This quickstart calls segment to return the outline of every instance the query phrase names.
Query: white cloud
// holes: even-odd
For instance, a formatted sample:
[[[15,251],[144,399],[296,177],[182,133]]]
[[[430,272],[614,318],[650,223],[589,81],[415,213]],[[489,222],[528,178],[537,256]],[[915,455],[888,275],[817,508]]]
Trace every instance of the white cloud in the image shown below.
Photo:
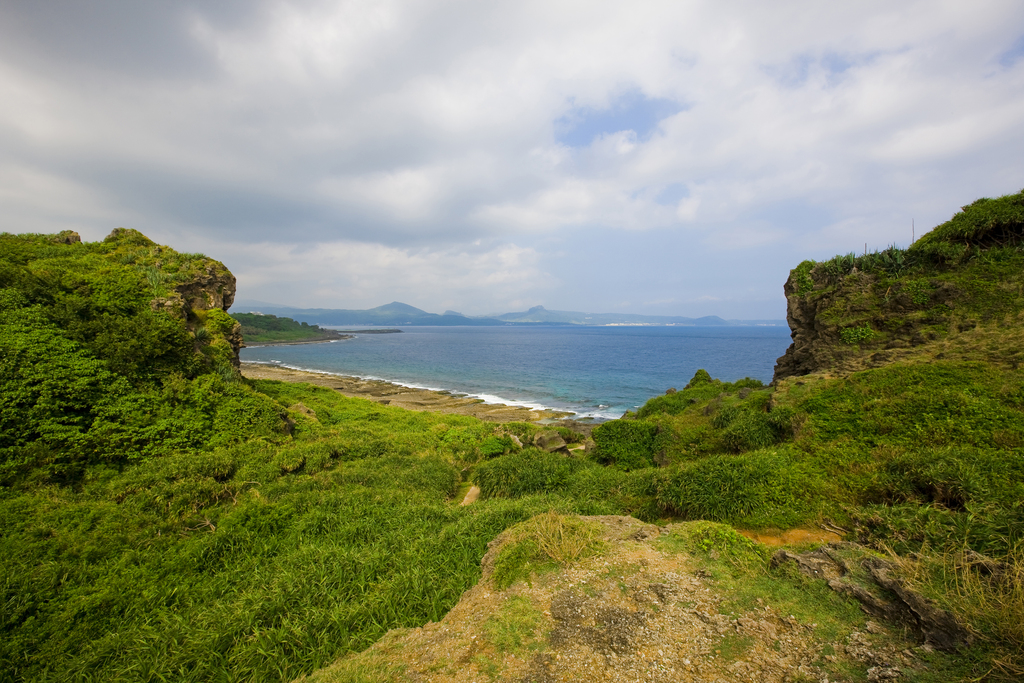
[[[239,298],[314,307],[368,308],[383,304],[380,291],[389,291],[393,299],[435,312],[452,309],[468,314],[479,314],[513,308],[523,300],[534,300],[559,284],[558,278],[544,271],[536,250],[505,243],[483,248],[405,249],[355,242],[333,242],[291,249],[284,259],[278,245],[265,243],[246,246],[208,244],[209,253],[228,252],[243,265],[231,267],[237,278]]]
[[[118,3],[77,7],[71,34],[25,4],[0,8],[0,132],[6,229],[57,230],[72,227],[96,237],[123,223],[178,241],[196,234],[248,258],[238,268],[309,279],[307,291],[376,305],[418,291],[445,298],[434,262],[467,259],[480,284],[453,298],[466,310],[485,310],[520,287],[524,303],[545,291],[503,267],[494,250],[477,253],[471,243],[525,245],[539,279],[558,270],[548,242],[578,230],[629,231],[638,255],[590,250],[594,269],[644,281],[644,250],[657,250],[667,233],[685,235],[694,269],[716,262],[718,252],[757,260],[771,244],[796,262],[886,238],[913,215],[921,232],[978,196],[1011,192],[1023,186],[1024,61],[1005,58],[1024,32],[1024,6],[1012,1],[812,2],[474,2],[450,0],[267,0],[216,7],[197,2],[119,10]],[[564,117],[615,106],[628,96],[637,103],[674,103],[679,110],[652,127],[616,120],[578,147],[557,141]],[[401,262],[401,277],[363,276],[351,288],[335,287],[328,261],[300,259],[295,249],[267,248],[267,261],[245,245],[276,241],[358,253],[380,273]],[[687,292],[669,297],[638,291],[633,301],[678,301],[684,316]],[[600,301],[622,299],[598,283],[585,295]],[[592,309],[586,300],[573,299],[570,307]],[[669,202],[661,192],[681,187]],[[404,282],[434,283],[418,290]]]

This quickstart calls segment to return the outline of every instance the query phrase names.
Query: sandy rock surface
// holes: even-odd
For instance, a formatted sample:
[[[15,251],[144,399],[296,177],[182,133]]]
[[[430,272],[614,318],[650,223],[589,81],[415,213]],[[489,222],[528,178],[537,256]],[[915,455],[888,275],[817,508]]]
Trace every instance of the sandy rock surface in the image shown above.
[[[573,413],[531,410],[525,407],[500,404],[485,404],[479,399],[431,390],[410,388],[379,380],[368,380],[325,373],[305,372],[266,364],[242,363],[241,373],[248,379],[265,379],[292,382],[302,382],[332,388],[347,396],[365,398],[383,404],[413,410],[470,415],[486,421],[501,422],[522,421],[529,422],[566,417]]]
[[[888,637],[880,640],[871,634],[888,632],[869,620],[866,633],[854,630],[837,642],[828,642],[816,633],[818,624],[803,623],[765,601],[746,613],[722,614],[722,591],[688,554],[663,551],[657,539],[671,531],[627,517],[588,517],[603,524],[608,551],[559,570],[534,575],[529,584],[521,581],[499,591],[492,579],[495,561],[508,532],[494,540],[482,562],[484,576],[441,621],[418,628],[393,630],[367,651],[344,659],[310,676],[307,683],[350,680],[352,670],[380,673],[380,680],[457,683],[492,681],[551,683],[558,681],[684,683],[757,681],[763,683],[798,681],[837,682],[821,665],[840,656],[861,670],[858,680],[897,680],[903,667],[915,666],[914,654]],[[514,630],[519,614],[519,641],[513,647],[506,630]],[[523,615],[535,614],[536,622],[523,621]]]

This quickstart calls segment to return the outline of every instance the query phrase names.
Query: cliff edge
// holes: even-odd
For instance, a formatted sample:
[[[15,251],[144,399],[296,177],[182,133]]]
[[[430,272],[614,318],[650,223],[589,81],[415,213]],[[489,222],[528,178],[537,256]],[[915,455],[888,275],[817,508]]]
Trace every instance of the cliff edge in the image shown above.
[[[815,373],[846,374],[899,361],[924,363],[932,359],[974,360],[1018,367],[1024,357],[1024,191],[995,199],[979,199],[904,250],[893,246],[880,252],[839,256],[824,262],[805,261],[792,271],[784,286],[793,343],[777,362],[773,380]]]

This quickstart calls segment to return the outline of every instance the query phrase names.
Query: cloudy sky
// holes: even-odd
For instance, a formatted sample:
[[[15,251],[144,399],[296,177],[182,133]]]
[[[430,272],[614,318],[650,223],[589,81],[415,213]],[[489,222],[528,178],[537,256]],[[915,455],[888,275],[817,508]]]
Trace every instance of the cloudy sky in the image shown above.
[[[550,309],[781,319],[786,311],[781,284],[800,260],[910,243],[912,221],[920,235],[975,198],[1017,192],[1024,186],[1024,2],[955,0],[826,2],[434,0],[276,1],[0,0],[0,231],[19,232],[77,231],[95,241],[117,226],[133,227],[181,251],[201,251],[221,260],[239,277],[239,298],[308,307],[364,308],[399,300],[433,312],[496,313],[542,304]]]

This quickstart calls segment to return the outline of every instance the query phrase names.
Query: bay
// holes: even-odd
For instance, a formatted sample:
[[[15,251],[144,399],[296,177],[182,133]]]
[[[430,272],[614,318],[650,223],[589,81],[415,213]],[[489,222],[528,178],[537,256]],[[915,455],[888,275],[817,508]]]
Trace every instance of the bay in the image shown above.
[[[681,389],[699,368],[707,370],[713,377],[731,382],[747,376],[770,383],[775,362],[791,342],[787,327],[641,327],[637,326],[579,327],[510,326],[488,327],[422,327],[405,327],[400,334],[355,334],[355,338],[328,343],[244,348],[241,353],[242,361],[278,364],[289,368],[384,380],[411,387],[453,391],[480,398],[489,403],[501,403],[575,412],[581,418],[615,419],[671,387]]]

